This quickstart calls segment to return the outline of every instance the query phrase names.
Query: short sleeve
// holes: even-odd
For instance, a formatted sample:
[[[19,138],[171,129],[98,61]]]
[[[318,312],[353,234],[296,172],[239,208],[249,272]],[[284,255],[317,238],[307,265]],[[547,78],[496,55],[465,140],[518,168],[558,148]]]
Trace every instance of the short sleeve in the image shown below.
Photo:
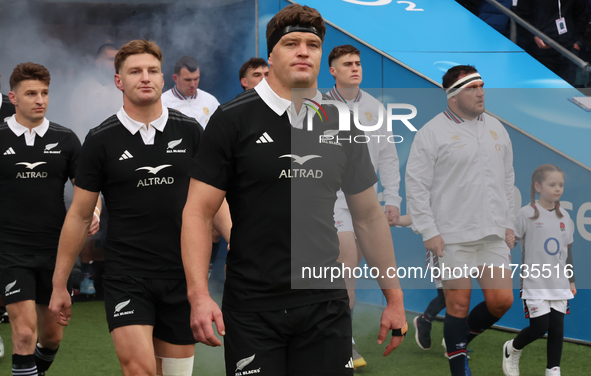
[[[105,161],[105,151],[97,136],[91,131],[87,136],[81,150],[76,173],[75,185],[85,190],[95,192],[99,192],[102,190],[104,182],[103,166]]]
[[[81,145],[79,140],[75,133],[71,132],[69,139],[71,146],[71,151],[68,162],[67,166],[67,170],[68,176],[71,180],[75,178],[77,167],[81,149]]]
[[[569,236],[568,245],[572,244],[574,241],[574,230],[575,232],[574,224],[571,219],[568,213],[564,210],[561,211],[567,215],[565,215],[569,228]]]
[[[515,219],[515,229],[514,234],[516,238],[521,239],[524,237],[528,218],[525,212],[526,207],[522,207],[518,212]]]
[[[367,145],[363,143],[350,142],[350,147],[347,164],[342,179],[342,186],[341,188],[344,193],[350,195],[360,193],[373,186],[377,181],[377,177],[374,170],[374,167],[371,161]],[[353,141],[357,135],[362,135],[364,134],[354,127],[351,132],[351,136]]]
[[[238,136],[238,132],[235,124],[230,123],[222,110],[218,110],[213,115],[203,133],[197,153],[193,161],[190,171],[190,176],[195,179],[222,190],[227,191],[230,182],[234,171],[234,148],[236,144]]]

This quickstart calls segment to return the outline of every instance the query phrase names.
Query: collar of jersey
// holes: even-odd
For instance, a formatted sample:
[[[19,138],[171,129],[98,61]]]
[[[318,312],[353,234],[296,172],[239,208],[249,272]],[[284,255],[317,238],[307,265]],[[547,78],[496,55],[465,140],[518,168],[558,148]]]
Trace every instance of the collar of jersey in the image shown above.
[[[117,117],[126,129],[134,136],[145,124],[134,120],[126,113],[122,106],[117,113]],[[157,119],[149,123],[152,127],[161,132],[163,132],[167,122],[168,118],[168,109],[162,104],[162,115]]]
[[[347,103],[347,100],[343,97],[340,94],[337,89],[335,84],[332,90],[330,90],[328,94],[335,100],[337,100],[344,103]],[[354,102],[360,102],[362,94],[360,89],[358,90],[358,94],[356,97],[353,101]]]
[[[448,106],[447,108],[444,112],[444,114],[449,120],[453,121],[458,124],[468,121],[455,114]],[[474,119],[472,120],[483,121],[483,115],[481,114]]]
[[[277,115],[282,116],[291,105],[291,101],[286,99],[282,98],[272,90],[265,78],[254,88],[261,98]]]
[[[7,123],[9,127],[17,137],[19,137],[30,130],[28,128],[20,124],[16,121],[16,117],[17,116],[13,115],[8,119]],[[39,126],[33,128],[30,132],[38,135],[41,137],[43,137],[47,131],[49,126],[49,121],[45,117],[43,121]]]
[[[195,99],[197,98],[199,89],[197,89],[195,94],[194,95],[190,97],[186,97],[183,95],[181,93],[177,88],[176,84],[171,90],[174,97],[175,97],[180,100]]]
[[[292,102],[279,96],[269,85],[266,79],[265,78],[254,88],[261,98],[278,116],[282,116],[291,106]],[[293,126],[297,128],[301,128],[305,112],[300,111],[299,115],[292,114],[291,111],[288,111],[288,116]],[[322,94],[317,90],[315,95],[312,99],[316,102],[322,101]],[[297,123],[302,123],[300,124],[294,124],[294,120]],[[300,120],[299,122],[296,118]]]

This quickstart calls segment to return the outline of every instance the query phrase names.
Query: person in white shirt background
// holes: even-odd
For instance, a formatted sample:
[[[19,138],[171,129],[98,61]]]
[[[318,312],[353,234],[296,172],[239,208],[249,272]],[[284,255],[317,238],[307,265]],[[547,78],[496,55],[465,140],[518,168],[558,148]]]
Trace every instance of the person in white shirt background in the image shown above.
[[[204,129],[205,129],[210,118],[220,104],[214,96],[198,88],[200,77],[200,69],[196,59],[189,56],[183,56],[176,61],[172,77],[176,86],[162,94],[161,99],[164,106],[175,109],[187,116],[195,118]],[[212,236],[212,253],[210,263],[210,275],[219,249],[220,235],[214,228]]]
[[[375,125],[379,120],[379,111],[386,112],[382,103],[359,87],[362,81],[362,68],[360,58],[360,51],[352,45],[343,45],[333,48],[328,57],[331,75],[335,78],[335,86],[328,94],[332,99],[345,103],[353,112],[354,106],[358,106],[359,119],[361,124],[365,126]],[[392,134],[385,125],[374,131],[366,131],[365,135],[371,140],[367,144],[370,156],[375,172],[379,174],[381,183],[384,188],[383,195],[385,203],[385,214],[390,226],[396,226],[399,220],[401,199],[398,192],[400,183],[399,162],[396,148]],[[363,255],[357,243],[350,212],[343,192],[339,190],[337,194],[337,200],[335,204],[335,225],[337,229],[340,246],[340,255],[338,261],[344,263],[345,267],[353,268],[358,267]],[[345,278],[350,301],[350,307],[352,312],[355,305],[355,290],[356,282],[355,278]],[[366,360],[359,354],[353,338],[353,364],[355,369],[366,366]],[[377,195],[377,182],[374,186]],[[371,137],[375,135],[385,137]]]
[[[452,376],[471,375],[465,347],[471,340],[498,321],[509,309],[513,302],[512,281],[509,267],[511,250],[514,245],[514,199],[513,195],[514,179],[512,144],[507,132],[500,122],[484,112],[484,84],[480,75],[473,66],[461,65],[450,68],[443,77],[443,87],[447,94],[448,108],[426,124],[417,132],[412,145],[406,169],[406,189],[408,208],[413,225],[423,237],[426,249],[438,254],[443,274],[443,285],[447,309],[444,324],[444,335]],[[472,275],[476,276],[486,300],[475,306],[469,315]]]
[[[189,56],[182,56],[175,64],[173,78],[175,86],[162,94],[162,102],[167,107],[175,109],[188,116],[196,119],[204,129],[205,129],[210,118],[220,104],[214,96],[198,88],[201,72],[197,60]]]

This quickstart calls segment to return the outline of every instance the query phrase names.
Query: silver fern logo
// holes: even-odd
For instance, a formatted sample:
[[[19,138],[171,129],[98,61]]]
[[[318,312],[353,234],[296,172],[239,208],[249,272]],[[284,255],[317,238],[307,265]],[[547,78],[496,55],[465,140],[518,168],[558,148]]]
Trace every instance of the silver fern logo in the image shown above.
[[[129,300],[122,302],[116,305],[115,309],[115,313],[117,313],[121,311],[121,309],[125,308],[130,302],[130,298]]]
[[[257,354],[255,354],[251,356],[243,359],[237,362],[236,367],[236,371],[242,371],[244,367],[251,363],[254,359],[256,355]]]
[[[45,150],[48,151],[56,147],[59,143],[59,142],[57,143],[48,144],[45,146]]]
[[[173,140],[168,143],[168,147],[166,151],[168,153],[186,153],[186,149],[175,149],[178,145],[182,143],[183,139],[181,138],[182,139],[174,140]]]
[[[134,310],[127,311],[123,311],[122,313],[122,310],[130,304],[131,299],[129,299],[129,300],[121,302],[115,306],[114,317],[117,317],[125,315],[129,315],[134,313]]]
[[[168,149],[173,149],[177,146],[182,142],[182,138],[178,140],[176,140],[170,141],[168,144]]]
[[[5,286],[5,296],[11,296],[11,295],[19,293],[21,290],[22,289],[19,289],[11,291],[14,286],[16,285],[17,281],[16,279],[15,281],[14,281],[10,283]]]
[[[61,152],[61,150],[51,150],[53,149],[60,143],[58,142],[56,143],[48,144],[46,145],[44,150],[44,154],[60,154]]]
[[[17,280],[14,281],[6,285],[5,289],[5,293],[7,293],[14,287],[17,282]]]

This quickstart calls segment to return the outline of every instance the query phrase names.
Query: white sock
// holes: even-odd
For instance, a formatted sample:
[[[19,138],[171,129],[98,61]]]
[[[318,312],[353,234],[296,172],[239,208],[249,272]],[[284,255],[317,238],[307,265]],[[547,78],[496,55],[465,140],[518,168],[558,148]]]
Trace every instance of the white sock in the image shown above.
[[[162,361],[162,376],[191,376],[193,371],[194,356],[187,358],[179,358],[181,359],[173,358],[169,358],[159,357]]]

